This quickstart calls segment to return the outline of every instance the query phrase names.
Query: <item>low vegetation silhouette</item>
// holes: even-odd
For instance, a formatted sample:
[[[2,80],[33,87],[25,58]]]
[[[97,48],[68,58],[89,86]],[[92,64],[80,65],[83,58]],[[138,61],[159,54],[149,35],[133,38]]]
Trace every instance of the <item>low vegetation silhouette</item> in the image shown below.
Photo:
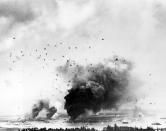
[[[157,131],[155,130],[160,131],[165,131],[166,129],[153,129],[152,127],[142,128],[133,127],[121,126],[113,125],[115,126],[108,126],[103,128],[102,131]],[[82,127],[79,128],[64,128],[66,129],[60,128],[54,129],[50,128],[46,129],[48,128],[43,128],[37,129],[39,128],[33,128],[19,129],[19,131],[100,131],[94,128],[90,128]]]

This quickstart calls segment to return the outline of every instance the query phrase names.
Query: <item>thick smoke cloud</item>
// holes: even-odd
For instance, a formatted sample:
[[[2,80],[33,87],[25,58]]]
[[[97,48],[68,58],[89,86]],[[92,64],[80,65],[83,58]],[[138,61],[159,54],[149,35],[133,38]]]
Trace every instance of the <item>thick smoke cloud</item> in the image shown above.
[[[44,100],[40,100],[38,103],[33,106],[32,111],[32,119],[38,119],[40,117],[48,119],[51,119],[53,115],[57,112],[57,109],[54,107],[52,106],[51,108],[49,102]],[[42,111],[45,113],[41,113]],[[41,117],[40,112],[42,115]]]
[[[103,63],[101,63],[93,65],[91,64],[87,66],[76,65],[76,64],[69,61],[67,62],[65,66],[61,67],[58,68],[59,71],[70,79],[72,88],[69,91],[68,89],[68,93],[65,97],[65,104],[64,108],[66,109],[68,114],[71,118],[73,120],[74,120],[81,115],[85,115],[88,111],[93,111],[93,113],[97,113],[98,112],[102,109],[117,109],[119,105],[122,98],[126,97],[128,92],[128,87],[129,81],[130,71],[132,68],[132,63],[122,58],[115,57],[115,58],[107,60]]]

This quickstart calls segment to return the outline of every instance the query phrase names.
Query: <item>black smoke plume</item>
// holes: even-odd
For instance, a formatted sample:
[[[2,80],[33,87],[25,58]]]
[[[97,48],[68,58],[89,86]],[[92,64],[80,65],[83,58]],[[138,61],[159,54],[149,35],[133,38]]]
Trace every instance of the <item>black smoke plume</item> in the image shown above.
[[[132,68],[132,63],[122,58],[115,57],[112,59],[106,60],[102,63],[96,64],[90,64],[86,66],[77,65],[75,62],[67,61],[66,65],[64,66],[58,67],[58,71],[62,73],[65,76],[70,79],[68,83],[71,83],[71,89],[68,90],[68,94],[65,97],[65,103],[64,107],[67,111],[68,115],[70,116],[71,120],[74,120],[81,115],[85,115],[87,111],[93,111],[93,113],[97,113],[98,112],[102,109],[117,109],[119,105],[121,100],[127,95],[128,89],[130,71]]]
[[[32,109],[32,113],[31,113],[32,115],[32,119],[38,118],[38,117],[41,112],[41,111],[45,110],[44,116],[43,117],[47,119],[51,119],[53,115],[57,112],[57,110],[54,106],[50,107],[50,105],[48,101],[44,100],[40,100],[39,102],[38,100],[38,103],[34,105]]]

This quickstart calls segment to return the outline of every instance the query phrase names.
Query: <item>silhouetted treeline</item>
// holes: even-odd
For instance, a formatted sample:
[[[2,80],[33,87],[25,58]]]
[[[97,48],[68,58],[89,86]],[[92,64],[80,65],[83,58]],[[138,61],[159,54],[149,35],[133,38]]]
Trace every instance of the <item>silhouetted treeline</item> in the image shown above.
[[[80,128],[69,128],[63,129],[61,128],[57,129],[59,128],[55,129],[49,128],[48,129],[46,128],[37,129],[39,128],[33,128],[21,129],[18,131],[98,131],[97,129],[91,128],[82,127]],[[134,127],[136,128],[132,127],[119,127],[116,125],[112,127],[110,126],[108,126],[102,129],[104,130],[101,131],[156,131],[156,130],[150,127],[144,128],[140,128]],[[157,131],[166,131],[166,129],[157,129]]]

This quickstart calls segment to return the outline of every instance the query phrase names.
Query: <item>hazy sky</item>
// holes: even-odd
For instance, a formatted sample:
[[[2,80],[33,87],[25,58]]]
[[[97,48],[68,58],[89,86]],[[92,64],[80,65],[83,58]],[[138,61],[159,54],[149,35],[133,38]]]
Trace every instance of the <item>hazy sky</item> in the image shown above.
[[[1,0],[0,3],[0,105],[0,116],[7,115],[15,115],[27,113],[35,102],[39,99],[50,99],[51,103],[60,109],[63,107],[63,97],[67,90],[66,84],[56,72],[56,67],[65,63],[68,58],[82,64],[92,63],[96,63],[116,55],[121,56],[133,62],[134,64],[134,68],[132,72],[133,77],[136,77],[140,81],[138,92],[146,96],[138,102],[143,108],[157,110],[166,110],[165,94],[166,90],[166,85],[165,81],[166,75],[166,60],[165,62],[166,54],[166,2],[159,0],[74,0]]]

